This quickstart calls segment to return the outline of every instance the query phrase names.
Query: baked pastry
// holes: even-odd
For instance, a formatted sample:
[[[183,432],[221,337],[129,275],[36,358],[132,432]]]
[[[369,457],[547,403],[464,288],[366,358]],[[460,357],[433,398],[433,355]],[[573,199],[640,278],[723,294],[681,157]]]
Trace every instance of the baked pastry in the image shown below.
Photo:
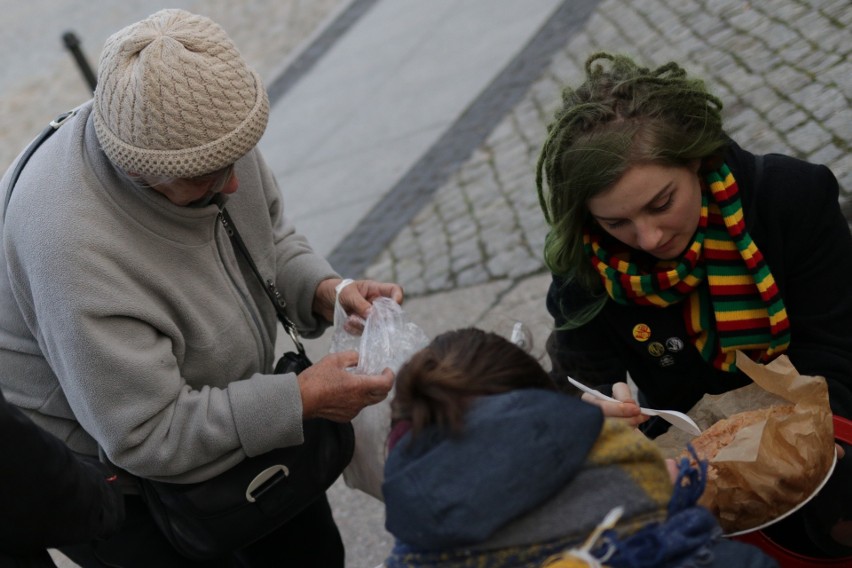
[[[791,414],[795,411],[795,405],[778,405],[774,406],[742,412],[721,420],[712,425],[691,441],[693,447],[700,458],[708,460],[712,465],[712,461],[721,449],[730,444],[741,429],[766,420],[771,416],[778,417]]]
[[[730,445],[743,428],[771,420],[781,420],[795,412],[795,405],[789,404],[768,407],[739,413],[717,422],[690,442],[698,457],[708,461],[707,484],[699,503],[708,508],[719,521],[726,534],[747,530],[764,524],[782,515],[797,505],[799,501],[791,501],[791,495],[800,495],[802,492],[790,492],[783,489],[810,484],[815,487],[822,479],[807,479],[813,472],[802,467],[798,479],[785,478],[771,484],[762,484],[759,491],[752,491],[748,483],[736,483],[739,478],[750,479],[749,462],[713,461],[721,450]],[[686,451],[681,456],[692,459],[691,455]]]

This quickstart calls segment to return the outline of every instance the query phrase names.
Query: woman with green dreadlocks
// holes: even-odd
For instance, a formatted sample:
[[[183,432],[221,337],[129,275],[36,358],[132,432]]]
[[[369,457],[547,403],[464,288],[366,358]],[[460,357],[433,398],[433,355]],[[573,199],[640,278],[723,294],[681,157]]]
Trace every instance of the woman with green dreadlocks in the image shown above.
[[[650,407],[687,411],[706,393],[718,394],[747,385],[750,380],[737,370],[734,357],[738,350],[763,363],[784,353],[802,374],[826,377],[832,410],[839,416],[852,419],[852,293],[852,236],[838,203],[839,185],[829,168],[776,154],[758,156],[745,151],[724,133],[721,116],[722,102],[674,62],[655,69],[642,68],[627,56],[599,53],[588,58],[584,84],[563,91],[563,106],[555,115],[537,165],[537,185],[540,203],[550,228],[545,247],[545,262],[554,275],[546,303],[557,324],[548,342],[553,377],[564,384],[566,375],[611,393],[623,403],[599,403],[607,416],[623,417],[652,437],[664,431],[666,424],[642,415],[625,381],[627,372],[638,387],[640,399]],[[830,485],[838,490],[816,514],[812,512],[805,529],[825,555],[852,554],[852,459],[841,459]]]

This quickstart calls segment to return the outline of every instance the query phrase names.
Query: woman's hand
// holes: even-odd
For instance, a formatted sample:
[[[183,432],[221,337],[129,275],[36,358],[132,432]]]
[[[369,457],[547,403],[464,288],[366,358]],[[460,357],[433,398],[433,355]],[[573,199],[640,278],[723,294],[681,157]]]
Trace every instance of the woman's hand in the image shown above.
[[[385,369],[381,375],[367,375],[357,374],[347,370],[356,366],[359,360],[358,353],[353,350],[337,353],[329,354],[301,373],[297,377],[301,393],[304,419],[320,417],[339,422],[351,421],[364,407],[380,402],[386,398],[393,384],[395,374],[389,369]]]
[[[620,401],[619,403],[601,400],[589,394],[582,394],[582,400],[600,407],[605,417],[620,418],[626,420],[629,424],[635,428],[650,418],[641,414],[638,403],[633,399],[631,391],[627,383],[621,382],[613,384],[612,393],[612,397]]]
[[[393,283],[385,283],[368,280],[356,280],[345,286],[340,292],[340,304],[347,314],[366,319],[374,300],[380,297],[388,297],[400,304],[403,300],[403,291],[400,285]],[[315,295],[313,306],[313,311],[328,321],[333,323],[335,301],[337,294],[335,289],[343,280],[335,278],[324,280],[318,285]]]

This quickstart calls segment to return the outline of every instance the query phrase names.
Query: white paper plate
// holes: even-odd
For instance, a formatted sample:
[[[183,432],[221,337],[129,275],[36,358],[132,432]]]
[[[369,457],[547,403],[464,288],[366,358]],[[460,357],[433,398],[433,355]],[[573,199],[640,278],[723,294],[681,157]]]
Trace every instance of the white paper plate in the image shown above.
[[[837,450],[835,445],[835,452],[833,461],[825,477],[812,493],[808,497],[786,512],[771,520],[755,527],[731,533],[724,534],[725,537],[734,537],[761,530],[770,526],[788,517],[800,509],[814,498],[823,488],[831,476],[837,462]]]

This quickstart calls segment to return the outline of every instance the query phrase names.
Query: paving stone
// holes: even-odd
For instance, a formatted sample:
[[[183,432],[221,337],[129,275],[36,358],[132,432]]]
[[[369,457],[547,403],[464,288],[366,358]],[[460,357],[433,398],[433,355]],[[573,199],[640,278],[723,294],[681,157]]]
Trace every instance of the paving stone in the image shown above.
[[[808,156],[819,148],[831,142],[831,135],[820,124],[813,122],[807,122],[802,127],[794,129],[788,132],[787,139],[792,146],[798,150],[801,155]]]
[[[807,115],[802,111],[795,107],[792,108],[796,109],[785,115],[781,114],[780,111],[777,113],[770,113],[770,120],[773,114],[780,114],[776,119],[772,121],[776,129],[780,131],[784,135],[792,130],[800,127],[806,123],[808,119]]]
[[[830,127],[839,143],[843,144],[844,151],[852,154],[852,108],[848,107],[838,112],[833,116]]]
[[[451,245],[452,268],[464,282],[506,273],[511,262],[508,255],[515,254],[518,267],[531,250],[540,255],[547,230],[534,191],[534,163],[548,123],[558,105],[561,87],[580,81],[584,59],[593,49],[637,50],[657,64],[674,59],[705,78],[710,88],[724,100],[727,130],[744,146],[757,152],[784,151],[834,161],[842,150],[833,140],[849,140],[848,123],[841,113],[850,96],[848,64],[841,54],[825,53],[806,38],[824,33],[829,21],[824,15],[801,19],[807,10],[792,2],[781,2],[770,10],[732,1],[707,3],[654,0],[625,1],[604,0],[589,21],[585,31],[572,39],[553,59],[549,69],[531,87],[527,95],[506,118],[499,120],[482,149],[460,171],[469,210],[463,213],[460,207],[441,209]],[[467,227],[453,216],[471,214],[481,228],[482,249],[474,246],[465,252],[457,246],[474,235],[473,223]],[[521,232],[521,241],[505,240],[504,232]],[[477,277],[470,263],[486,263]],[[837,10],[838,2],[810,3]],[[798,30],[802,21],[821,30]],[[798,19],[793,26],[783,20],[783,14]],[[499,216],[512,220],[512,225],[499,224]],[[834,90],[820,87],[820,83],[835,85]],[[451,192],[436,194],[447,201]],[[664,36],[653,31],[668,28]]]
[[[786,22],[797,22],[810,9],[807,5],[794,2],[781,2],[773,4],[772,11],[774,15],[779,21]],[[776,27],[783,29],[780,25]]]
[[[818,51],[813,51],[806,55],[798,64],[799,67],[805,70],[817,78],[818,80],[823,81],[822,73],[841,63],[844,56],[838,53],[831,53],[820,50]]]
[[[814,163],[828,165],[833,164],[845,153],[831,142],[813,152],[809,155],[808,160]]]

